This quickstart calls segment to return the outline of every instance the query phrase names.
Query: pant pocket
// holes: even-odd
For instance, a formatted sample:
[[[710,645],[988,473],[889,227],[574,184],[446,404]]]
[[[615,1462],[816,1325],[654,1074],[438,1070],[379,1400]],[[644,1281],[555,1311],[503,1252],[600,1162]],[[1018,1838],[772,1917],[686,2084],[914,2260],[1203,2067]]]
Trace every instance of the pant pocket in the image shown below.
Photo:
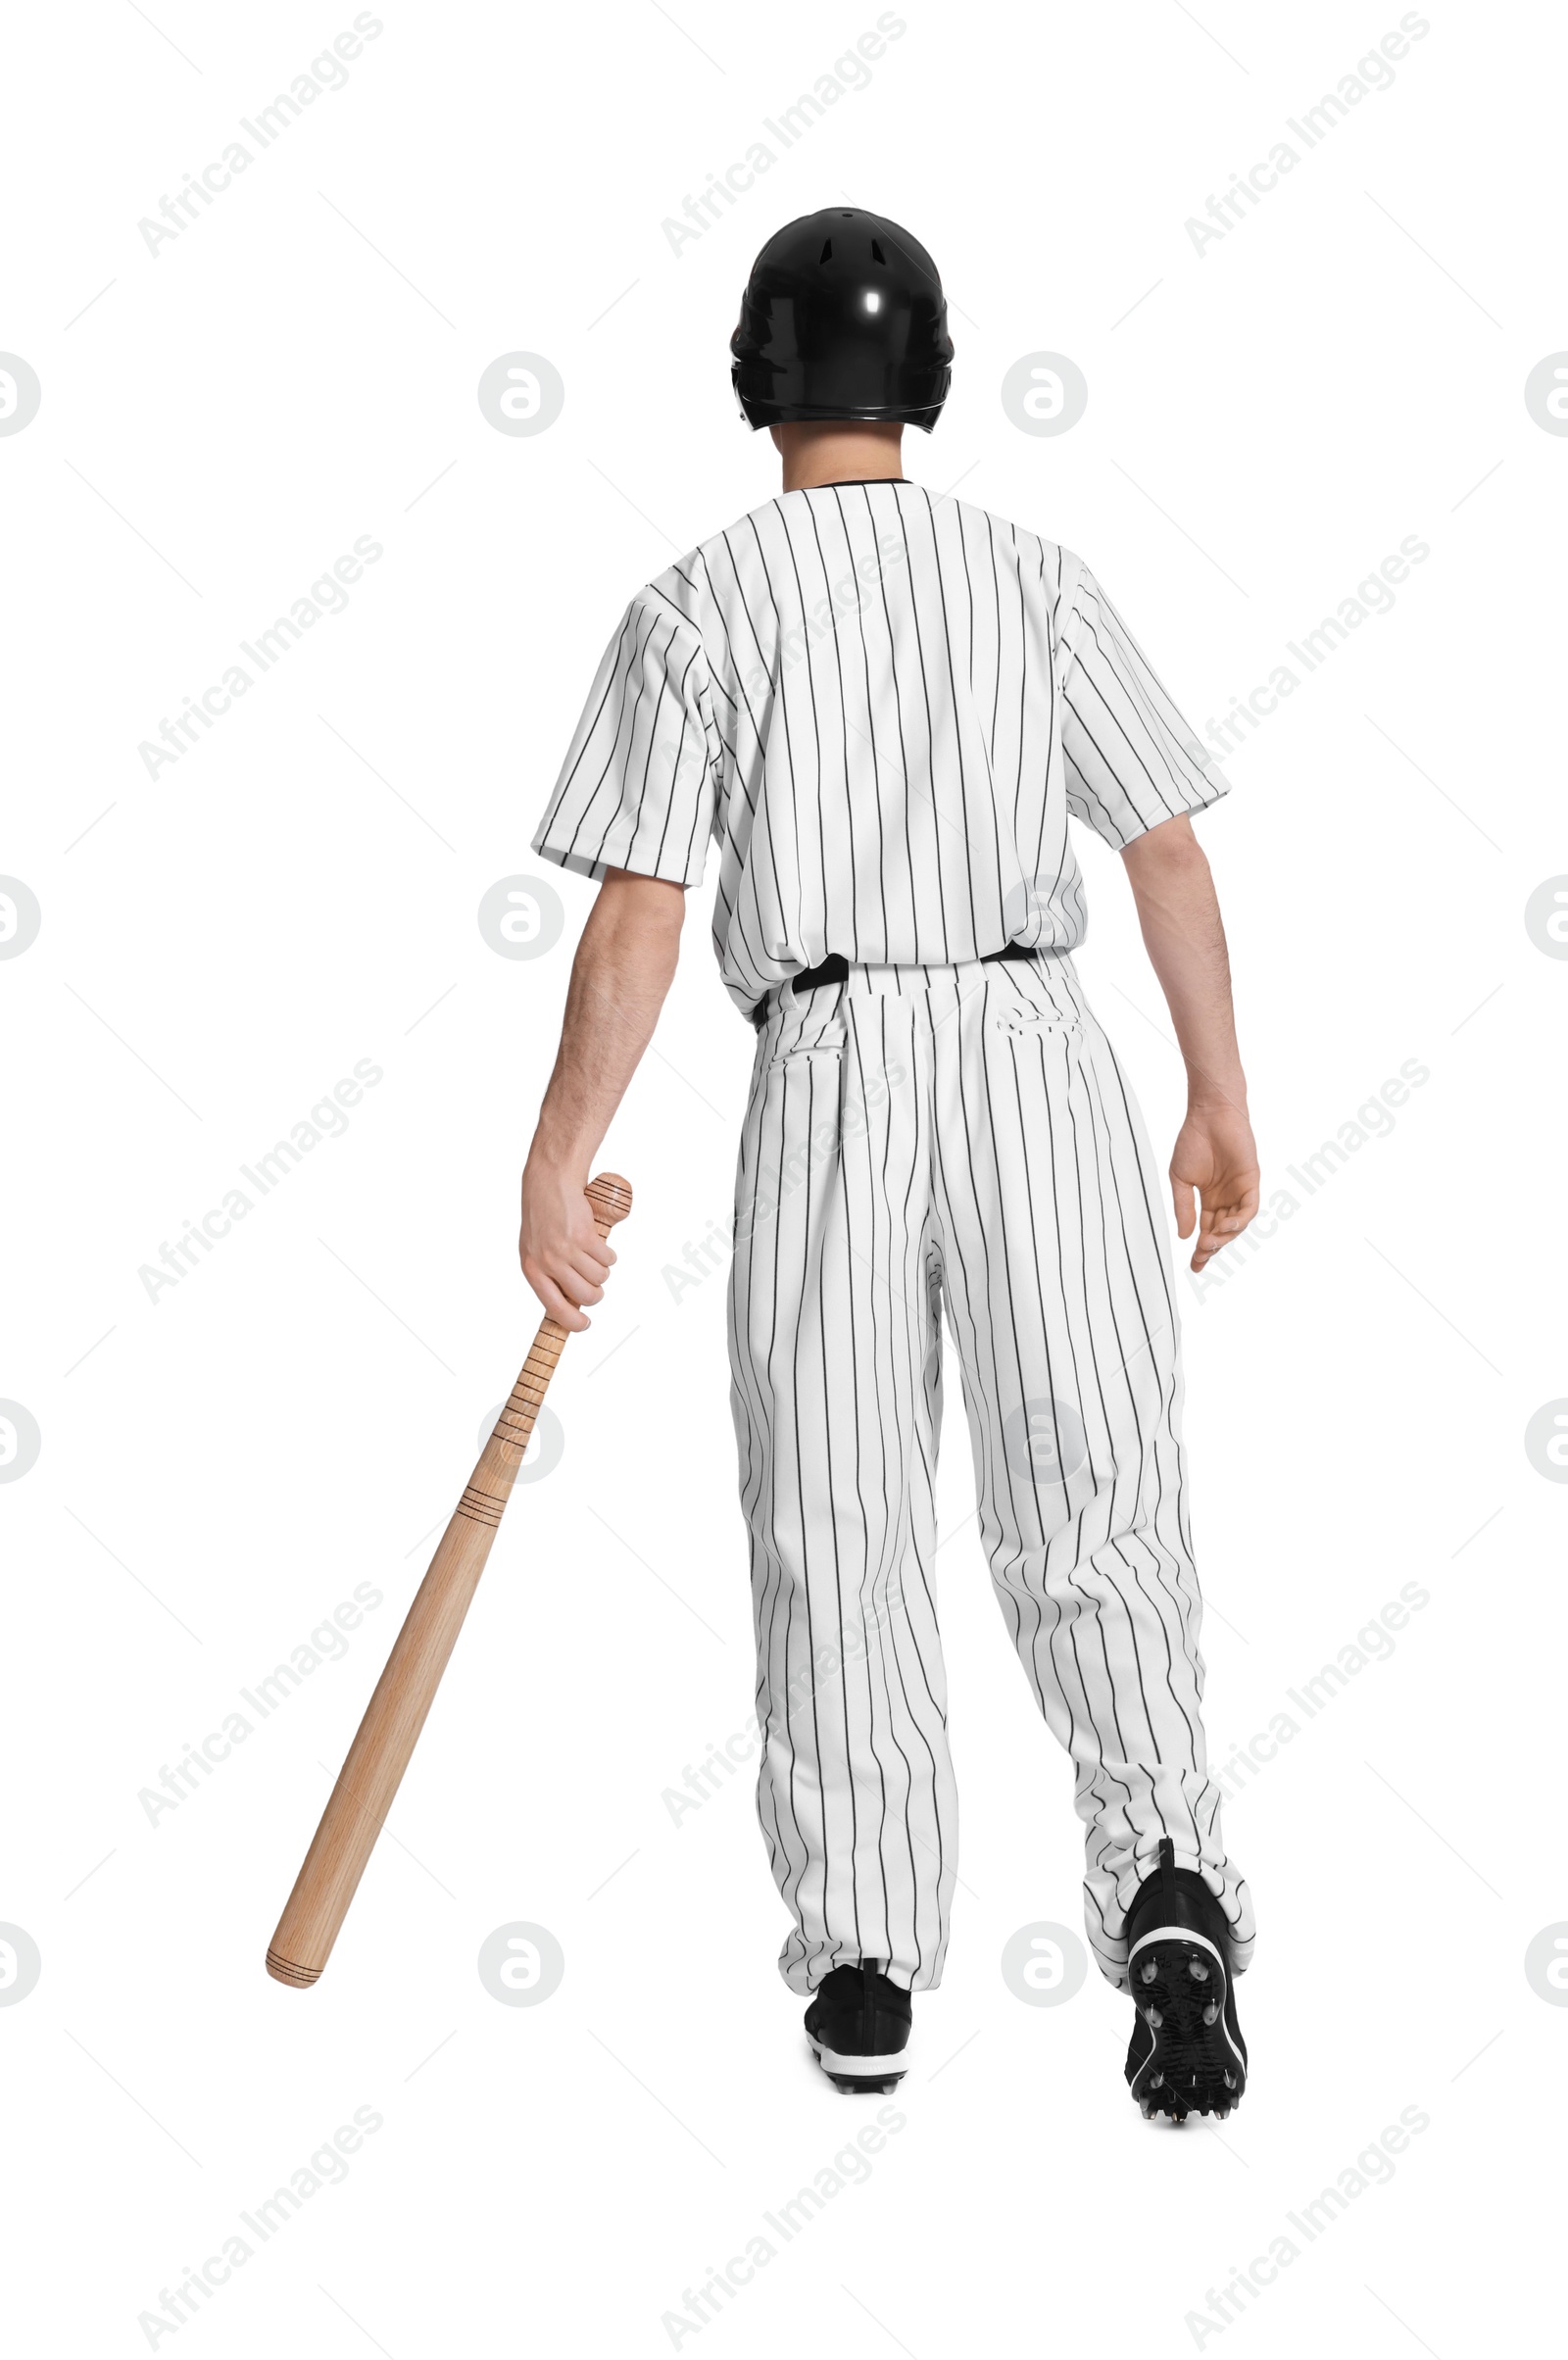
[[[842,984],[823,984],[800,996],[787,992],[764,1036],[762,1046],[768,1074],[801,1059],[842,1057],[846,1036]]]
[[[1061,1039],[1075,1058],[1083,1047],[1083,1024],[1063,978],[1049,975],[1038,961],[1000,961],[1001,978],[992,984],[989,1021],[1016,1042]]]

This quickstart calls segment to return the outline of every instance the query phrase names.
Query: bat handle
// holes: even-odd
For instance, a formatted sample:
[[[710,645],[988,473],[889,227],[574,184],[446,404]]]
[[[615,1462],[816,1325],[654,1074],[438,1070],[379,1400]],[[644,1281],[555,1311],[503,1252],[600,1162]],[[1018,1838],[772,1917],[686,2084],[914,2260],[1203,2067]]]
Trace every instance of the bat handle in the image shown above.
[[[570,1332],[547,1315],[540,1325],[520,1373],[492,1434],[492,1444],[504,1445],[506,1452],[516,1454],[507,1472],[507,1484],[530,1439],[537,1412]],[[596,1229],[603,1240],[611,1228],[628,1215],[633,1198],[629,1184],[617,1174],[602,1173],[591,1182],[585,1192],[593,1211]]]

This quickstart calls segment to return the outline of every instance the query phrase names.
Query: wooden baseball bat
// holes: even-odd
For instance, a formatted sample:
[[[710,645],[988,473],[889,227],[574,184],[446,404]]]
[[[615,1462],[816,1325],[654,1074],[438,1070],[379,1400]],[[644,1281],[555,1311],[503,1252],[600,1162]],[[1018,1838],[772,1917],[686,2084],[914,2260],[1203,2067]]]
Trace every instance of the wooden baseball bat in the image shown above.
[[[322,1972],[421,1731],[484,1567],[537,1414],[569,1332],[547,1316],[425,1573],[354,1740],[266,1954],[268,1973],[293,1988],[310,1988]],[[601,1239],[631,1209],[631,1188],[615,1174],[600,1174],[586,1191]]]

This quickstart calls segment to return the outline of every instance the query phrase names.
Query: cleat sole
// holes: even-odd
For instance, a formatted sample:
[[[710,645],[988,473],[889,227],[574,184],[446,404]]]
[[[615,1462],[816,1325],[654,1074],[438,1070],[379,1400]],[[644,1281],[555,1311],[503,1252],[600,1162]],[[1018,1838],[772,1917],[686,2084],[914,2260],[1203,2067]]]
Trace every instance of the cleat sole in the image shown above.
[[[895,2090],[906,2070],[906,2059],[903,2054],[858,2058],[827,2048],[809,2034],[808,2040],[813,2058],[836,2089],[845,2093],[889,2094]]]
[[[1228,2015],[1228,1966],[1218,1950],[1199,1933],[1169,1925],[1152,1932],[1134,1946],[1139,2008],[1124,2075],[1146,2120],[1155,2113],[1179,2127],[1191,2114],[1228,2116],[1246,2090],[1247,2052]]]

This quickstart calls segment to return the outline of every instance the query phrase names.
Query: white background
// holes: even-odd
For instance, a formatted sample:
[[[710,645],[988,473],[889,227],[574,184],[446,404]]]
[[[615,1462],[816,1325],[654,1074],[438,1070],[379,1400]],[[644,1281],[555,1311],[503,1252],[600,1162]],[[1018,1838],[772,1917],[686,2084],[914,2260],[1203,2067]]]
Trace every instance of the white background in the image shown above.
[[[1313,106],[1399,22],[1396,3],[1253,9],[911,7],[870,70],[787,152],[761,128],[855,47],[877,12],[806,0],[777,17],[686,0],[541,15],[383,5],[380,33],[327,91],[155,256],[137,227],[350,25],[350,1],[34,11],[12,30],[3,148],[10,229],[1,345],[37,372],[42,404],[0,458],[10,664],[1,871],[25,881],[43,910],[36,942],[0,967],[10,1114],[1,1395],[24,1404],[42,1436],[37,1463],[1,1488],[7,1667],[3,1918],[42,1956],[38,1987],[1,2016],[14,2336],[26,2351],[1298,2352],[1444,2359],[1519,2335],[1558,2222],[1543,2172],[1558,2140],[1567,2017],[1531,1988],[1524,1953],[1565,1918],[1558,1701],[1564,1494],[1527,1459],[1526,1423],[1568,1391],[1560,1248],[1562,1003],[1568,968],[1532,943],[1524,907],[1567,866],[1559,744],[1563,441],[1527,413],[1524,381],[1567,341],[1559,213],[1562,28],[1544,9],[1435,7],[1396,70],[1309,152],[1285,120]],[[751,1039],[717,984],[696,894],[686,961],[604,1160],[631,1177],[634,1216],[591,1335],[572,1341],[552,1400],[565,1438],[559,1466],[518,1493],[416,1762],[320,1986],[277,1987],[262,1952],[374,1675],[538,1314],[514,1264],[516,1180],[591,889],[554,873],[566,931],[546,957],[512,960],[476,923],[497,879],[537,869],[526,847],[608,632],[640,582],[776,488],[772,446],[736,421],[726,353],[738,293],[762,239],[785,220],[840,198],[885,211],[929,243],[945,274],[957,345],[953,393],[935,436],[909,435],[907,470],[1084,552],[1200,731],[1410,535],[1431,555],[1229,764],[1236,791],[1200,832],[1214,861],[1268,1189],[1300,1205],[1206,1288],[1182,1280],[1212,1757],[1222,1763],[1415,1581],[1430,1595],[1391,1655],[1369,1664],[1228,1809],[1258,1904],[1257,1963],[1242,1988],[1256,2078],[1223,2129],[1147,2127],[1127,2100],[1127,2006],[1092,1976],[1059,2007],[1022,2004],[999,1972],[1018,1927],[1080,1924],[1078,1833],[1063,1760],[1032,1714],[968,1523],[968,1446],[951,1406],[940,1570],[964,1810],[963,1883],[947,1983],[919,2003],[914,2063],[871,2177],[833,2197],[703,2325],[665,2323],[871,2116],[815,2073],[774,1966],[782,1917],[745,1775],[674,1825],[664,1790],[745,1723],[753,1684],[718,1267],[675,1301],[665,1267],[726,1216]],[[1082,969],[1165,1154],[1180,1116],[1181,1072],[1116,861],[1080,834],[1094,914]],[[137,750],[364,534],[385,553],[357,586],[198,743],[151,779]],[[256,1209],[155,1303],[138,1274],[362,1058],[384,1078]],[[383,1602],[198,1789],[150,1824],[143,1791],[361,1584]],[[383,2118],[339,2185],[325,2187],[205,2303],[161,2335],[138,2324],[360,2106]],[[1007,368],[1037,349],[1070,356],[1088,378],[1083,421],[1058,438],[1025,436],[1004,416]],[[1388,1134],[1311,1196],[1287,1176],[1410,1058],[1430,1070]],[[545,2004],[500,2006],[475,1956],[511,1921],[546,1926],[564,1946],[562,1988]],[[498,355],[548,357],[565,385],[559,421],[508,438],[481,416],[475,388]],[[1409,2107],[1430,2126],[1311,2243],[1288,2222]],[[661,224],[760,137],[777,161],[749,194],[674,253]],[[1184,224],[1291,137],[1299,162],[1200,254]],[[1228,2325],[1209,2296],[1283,2233],[1302,2249]]]

